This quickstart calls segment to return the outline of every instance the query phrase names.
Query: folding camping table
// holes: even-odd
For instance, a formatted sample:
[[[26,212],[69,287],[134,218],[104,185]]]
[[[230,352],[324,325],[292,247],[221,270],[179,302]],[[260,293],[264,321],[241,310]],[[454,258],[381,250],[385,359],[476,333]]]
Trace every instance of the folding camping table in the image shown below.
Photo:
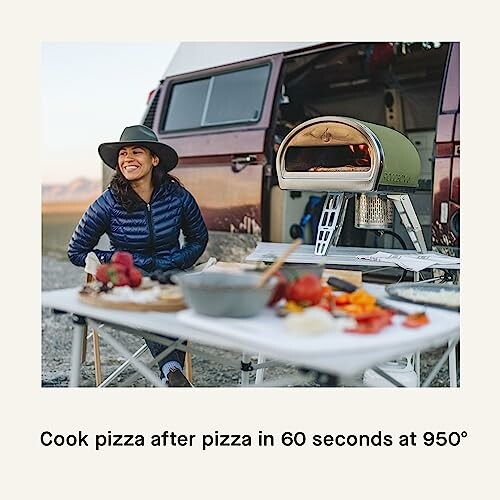
[[[191,345],[187,347],[181,342],[188,340],[193,343],[230,350],[242,353],[243,386],[248,383],[248,370],[252,368],[249,354],[259,354],[268,359],[291,364],[321,373],[343,376],[350,376],[399,356],[447,344],[448,348],[430,374],[436,374],[459,339],[459,313],[427,307],[430,324],[417,329],[409,329],[401,326],[402,317],[396,317],[394,325],[375,335],[362,335],[328,332],[314,337],[291,334],[284,329],[283,322],[269,308],[256,317],[247,319],[215,318],[199,315],[189,309],[174,313],[156,312],[134,312],[90,306],[81,302],[78,297],[78,288],[47,291],[42,293],[42,305],[58,311],[73,314],[75,324],[72,345],[70,386],[78,386],[80,382],[82,338],[85,325],[95,326],[103,324],[137,336],[149,338],[166,346],[168,350],[183,349],[202,355]],[[99,335],[155,386],[164,386],[159,378],[116,339],[99,326]],[[384,287],[379,285],[367,285],[368,291],[378,296],[384,296]],[[408,304],[408,311],[422,308]],[[165,336],[176,337],[177,341],[170,340]],[[429,376],[423,386],[432,381]]]
[[[380,251],[403,257],[412,257],[438,263],[429,265],[426,269],[444,270],[453,272],[460,271],[460,259],[432,251],[428,251],[424,253],[419,253],[414,250],[355,247],[330,246],[325,256],[315,255],[315,245],[302,244],[299,248],[286,258],[286,263],[305,264],[320,264],[329,268],[352,269],[360,270],[367,274],[373,274],[391,268],[398,268],[397,263],[374,260],[361,259],[357,256],[368,256]],[[282,255],[289,245],[285,243],[261,242],[246,259],[247,262],[273,262],[277,256]],[[452,386],[456,386],[456,351],[454,347],[449,353],[450,378]],[[420,352],[416,351],[415,356],[415,368],[420,382]],[[416,271],[412,273],[414,281],[420,281],[420,272]]]
[[[415,257],[432,260],[434,258],[439,259],[439,264],[430,265],[428,269],[445,269],[458,271],[460,268],[460,262],[458,258],[447,256],[437,252],[431,251],[423,253],[418,253],[414,250],[354,247],[331,246],[325,256],[314,255],[315,245],[302,244],[299,248],[286,258],[286,263],[320,264],[320,263],[329,267],[343,267],[341,268],[353,267],[358,269],[361,267],[394,268],[399,266],[391,262],[374,261],[363,259],[357,259],[358,255],[368,256],[377,252],[382,251],[397,255]],[[258,244],[253,252],[247,256],[246,262],[273,262],[278,256],[283,254],[289,245],[288,243],[282,243],[262,242]]]

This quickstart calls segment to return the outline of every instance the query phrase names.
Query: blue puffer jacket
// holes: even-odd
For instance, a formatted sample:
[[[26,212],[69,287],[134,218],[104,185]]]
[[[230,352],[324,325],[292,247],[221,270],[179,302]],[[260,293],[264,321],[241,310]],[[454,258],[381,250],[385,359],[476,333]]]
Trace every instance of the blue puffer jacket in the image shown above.
[[[109,262],[114,251],[129,251],[133,256],[135,265],[145,271],[150,272],[155,269],[185,269],[193,265],[205,250],[208,240],[208,232],[198,206],[193,196],[176,182],[168,181],[154,190],[150,203],[145,203],[129,213],[123,208],[109,188],[90,206],[82,217],[69,243],[68,256],[71,262],[78,266],[85,266],[86,255],[93,251],[102,262]],[[100,238],[105,233],[109,236],[112,251],[99,250],[95,248]],[[180,249],[179,238],[181,229],[184,236],[184,244]]]

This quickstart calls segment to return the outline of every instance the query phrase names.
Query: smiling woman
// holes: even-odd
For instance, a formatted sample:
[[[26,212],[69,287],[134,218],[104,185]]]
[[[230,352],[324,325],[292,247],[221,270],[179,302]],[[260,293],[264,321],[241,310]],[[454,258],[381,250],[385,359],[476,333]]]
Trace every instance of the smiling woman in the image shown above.
[[[94,253],[101,263],[109,263],[116,251],[129,252],[133,258],[133,264],[147,274],[157,270],[165,271],[177,269],[186,269],[194,265],[207,246],[208,232],[195,199],[169,172],[176,166],[178,158],[174,149],[159,141],[155,133],[145,125],[134,125],[124,129],[119,141],[101,144],[97,150],[104,163],[115,170],[110,186],[86,211],[75,230],[68,246],[68,256],[73,264],[83,267],[89,254]],[[166,356],[159,365],[170,386],[174,385],[170,379],[173,372],[177,378],[184,364],[184,352],[175,350]],[[111,250],[102,250],[95,247],[104,233],[110,238]],[[155,358],[165,349],[156,343],[146,341]],[[180,245],[179,241],[181,230],[184,237],[184,244]]]

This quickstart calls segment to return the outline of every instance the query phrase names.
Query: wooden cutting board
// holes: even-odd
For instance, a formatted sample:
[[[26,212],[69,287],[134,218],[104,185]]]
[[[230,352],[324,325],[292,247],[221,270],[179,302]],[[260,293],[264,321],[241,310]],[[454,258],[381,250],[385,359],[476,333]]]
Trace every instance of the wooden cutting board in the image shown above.
[[[79,296],[80,301],[92,306],[112,309],[116,309],[132,311],[149,311],[172,312],[181,310],[187,307],[184,302],[184,298],[180,290],[177,286],[167,285],[162,285],[162,296],[153,301],[147,302],[137,302],[131,301],[129,297],[118,300],[109,300],[104,293],[80,293]]]
[[[111,309],[117,309],[131,311],[148,311],[171,312],[178,311],[186,308],[186,306],[183,299],[179,300],[159,300],[155,302],[143,303],[114,301],[108,300],[98,296],[83,295],[79,295],[80,302],[93,306]]]

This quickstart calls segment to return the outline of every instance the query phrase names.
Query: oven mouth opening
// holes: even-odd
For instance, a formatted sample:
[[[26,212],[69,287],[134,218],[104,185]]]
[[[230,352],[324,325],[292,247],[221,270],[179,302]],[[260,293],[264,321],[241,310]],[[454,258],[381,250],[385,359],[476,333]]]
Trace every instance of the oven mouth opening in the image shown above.
[[[369,145],[364,144],[327,146],[289,146],[285,152],[284,163],[286,172],[368,172],[371,168],[371,158],[369,152]]]

